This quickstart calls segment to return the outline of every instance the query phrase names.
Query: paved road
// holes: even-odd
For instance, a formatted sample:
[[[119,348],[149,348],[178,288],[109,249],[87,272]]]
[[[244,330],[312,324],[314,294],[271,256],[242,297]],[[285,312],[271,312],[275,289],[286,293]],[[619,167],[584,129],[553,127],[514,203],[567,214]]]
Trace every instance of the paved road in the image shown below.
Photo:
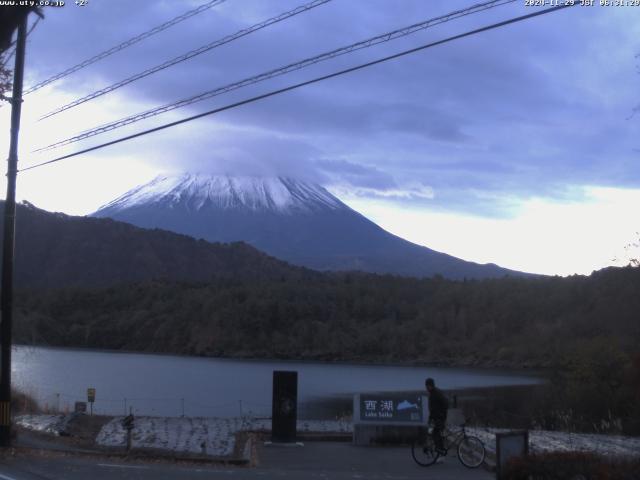
[[[494,475],[482,469],[470,470],[461,465],[456,457],[447,457],[443,463],[426,468],[418,466],[413,460],[408,447],[367,447],[355,446],[349,443],[313,442],[299,448],[291,447],[261,447],[258,452],[259,463],[257,470],[272,476],[266,478],[300,479],[313,478],[332,480],[360,479],[373,480],[432,479],[447,480],[451,479],[470,480],[494,479]]]
[[[413,462],[408,448],[357,447],[348,443],[320,442],[307,442],[304,447],[258,447],[258,465],[254,467],[219,467],[141,463],[130,463],[123,461],[88,458],[52,456],[20,457],[0,460],[0,480],[102,480],[111,479],[134,480],[222,479],[303,480],[313,479],[332,480],[411,480],[415,479],[464,480],[488,480],[496,477],[482,469],[470,470],[463,467],[455,457],[446,458],[445,463],[426,468],[419,467]]]

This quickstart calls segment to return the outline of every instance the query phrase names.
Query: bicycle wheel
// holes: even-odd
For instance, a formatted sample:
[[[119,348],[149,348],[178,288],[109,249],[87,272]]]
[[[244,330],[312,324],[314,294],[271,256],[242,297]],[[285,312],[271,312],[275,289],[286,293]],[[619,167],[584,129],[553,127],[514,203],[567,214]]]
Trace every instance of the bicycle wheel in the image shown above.
[[[485,458],[485,449],[481,440],[473,436],[465,436],[460,442],[458,446],[458,458],[463,465],[469,468],[477,468],[482,464]]]
[[[421,466],[429,466],[435,463],[439,456],[435,449],[432,437],[428,434],[416,439],[412,444],[411,450],[414,461]]]

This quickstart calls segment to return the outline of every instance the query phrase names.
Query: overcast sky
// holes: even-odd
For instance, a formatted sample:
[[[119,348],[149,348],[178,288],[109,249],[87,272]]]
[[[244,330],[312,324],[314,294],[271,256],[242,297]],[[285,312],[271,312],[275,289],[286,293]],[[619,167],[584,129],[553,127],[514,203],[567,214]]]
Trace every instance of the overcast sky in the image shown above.
[[[638,237],[640,194],[640,115],[631,116],[640,99],[640,7],[578,6],[418,52],[412,55],[52,165],[21,173],[17,196],[45,209],[85,215],[132,187],[165,172],[185,171],[251,175],[288,175],[320,183],[352,207],[398,236],[465,259],[533,272],[564,275],[583,273],[625,260],[625,246]],[[30,151],[106,122],[197,94],[280,66],[477,3],[472,0],[334,0],[39,123],[36,119],[50,110],[207,43],[305,3],[300,0],[229,0],[28,96],[24,100],[20,164],[24,166],[367,61],[533,11],[523,0],[423,30],[406,38],[369,48],[150,119],[42,155]],[[206,0],[160,1],[88,0],[87,5],[45,9],[46,16],[29,36],[25,86],[29,86],[201,4]],[[10,108],[0,108],[1,146],[7,151]]]

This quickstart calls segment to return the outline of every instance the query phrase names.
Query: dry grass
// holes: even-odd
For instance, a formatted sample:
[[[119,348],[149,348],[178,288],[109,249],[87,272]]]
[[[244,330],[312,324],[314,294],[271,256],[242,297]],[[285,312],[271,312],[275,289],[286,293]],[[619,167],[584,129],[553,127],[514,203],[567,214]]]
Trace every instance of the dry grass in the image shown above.
[[[12,413],[16,415],[28,413],[40,413],[41,410],[37,402],[34,398],[27,394],[18,390],[12,389]]]

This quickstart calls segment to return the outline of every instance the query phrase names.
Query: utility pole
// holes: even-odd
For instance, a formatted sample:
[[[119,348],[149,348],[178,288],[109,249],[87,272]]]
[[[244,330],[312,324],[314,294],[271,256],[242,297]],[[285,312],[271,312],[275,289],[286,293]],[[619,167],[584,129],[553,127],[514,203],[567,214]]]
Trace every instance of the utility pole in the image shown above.
[[[0,328],[0,447],[11,447],[11,359],[13,308],[13,270],[14,258],[16,205],[15,201],[18,155],[18,146],[21,112],[27,23],[27,14],[18,27],[16,47],[13,88],[12,99],[10,146],[8,159],[7,182],[7,192],[5,204],[2,267],[2,277],[0,303],[1,322]]]

